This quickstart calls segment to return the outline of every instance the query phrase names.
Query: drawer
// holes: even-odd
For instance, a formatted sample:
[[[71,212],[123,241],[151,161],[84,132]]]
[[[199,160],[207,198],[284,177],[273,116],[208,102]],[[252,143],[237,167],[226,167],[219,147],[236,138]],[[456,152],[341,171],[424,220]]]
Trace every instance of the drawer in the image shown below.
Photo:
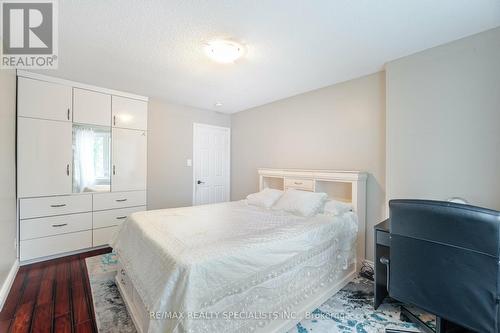
[[[100,228],[114,226],[119,225],[131,214],[137,212],[146,210],[146,206],[138,206],[140,207],[135,207],[118,209],[102,211],[94,212],[93,215],[93,228]]]
[[[314,181],[309,179],[303,179],[285,178],[284,185],[285,185],[285,189],[290,188],[309,191],[314,191]]]
[[[20,241],[20,260],[24,261],[59,254],[67,252],[79,250],[92,247],[92,230],[78,232],[46,237],[28,240]]]
[[[390,233],[388,232],[381,231],[377,230],[376,233],[376,244],[382,245],[390,247]]]
[[[123,267],[119,263],[116,278],[122,291],[125,295],[129,304],[137,315],[136,319],[137,321],[135,324],[143,328],[139,331],[143,332],[147,332],[149,326],[150,320],[148,311],[143,310],[147,308],[139,294],[134,286],[131,281]]]
[[[127,290],[128,294],[126,295],[132,296],[133,294],[132,290],[133,291],[131,287],[132,285],[128,276],[126,273],[126,272],[122,265],[119,263],[117,267],[117,277],[119,278],[121,283],[123,287],[127,287]]]
[[[92,195],[74,195],[72,196],[62,196],[44,197],[36,198],[20,199],[20,219],[36,218],[40,217],[60,215],[87,212],[92,212]]]
[[[149,325],[151,321],[150,318],[149,312],[144,310],[147,309],[147,308],[139,294],[133,284],[132,285],[133,297],[133,301],[135,309],[136,309],[138,325],[142,328],[142,332],[148,332],[149,330]]]
[[[121,192],[101,193],[93,195],[93,203],[94,211],[122,208],[137,206],[146,206],[146,191],[131,191],[129,192]]]
[[[117,232],[118,232],[120,226],[111,226],[113,227],[108,227],[104,228],[96,229],[93,230],[93,246],[95,247],[109,244],[112,239],[116,233]]]
[[[22,220],[20,222],[20,240],[24,240],[74,232],[85,230],[92,230],[92,213],[83,213],[81,214],[75,214],[59,216]]]

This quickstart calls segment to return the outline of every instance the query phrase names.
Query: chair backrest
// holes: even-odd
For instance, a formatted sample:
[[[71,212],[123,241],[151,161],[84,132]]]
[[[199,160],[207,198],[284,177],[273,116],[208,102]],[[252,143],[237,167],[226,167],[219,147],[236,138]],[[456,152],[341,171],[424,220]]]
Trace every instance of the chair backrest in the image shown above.
[[[500,317],[499,307],[500,297],[500,266],[499,262],[500,244],[500,212],[472,206],[447,202],[423,200],[393,200],[389,202],[391,228],[390,279],[389,293],[391,297],[403,302],[412,304],[438,316],[470,329],[481,332],[498,332]]]

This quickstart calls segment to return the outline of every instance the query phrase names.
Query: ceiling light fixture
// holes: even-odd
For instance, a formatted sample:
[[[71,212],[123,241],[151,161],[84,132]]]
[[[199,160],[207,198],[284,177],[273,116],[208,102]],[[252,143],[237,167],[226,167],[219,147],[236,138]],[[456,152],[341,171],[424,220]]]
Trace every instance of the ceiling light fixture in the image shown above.
[[[221,102],[217,102],[213,105],[215,105],[215,107],[221,107],[223,104]]]
[[[245,54],[245,50],[244,46],[236,42],[228,40],[223,40],[219,39],[208,42],[204,45],[204,50],[207,56],[213,60],[220,63],[232,63]]]

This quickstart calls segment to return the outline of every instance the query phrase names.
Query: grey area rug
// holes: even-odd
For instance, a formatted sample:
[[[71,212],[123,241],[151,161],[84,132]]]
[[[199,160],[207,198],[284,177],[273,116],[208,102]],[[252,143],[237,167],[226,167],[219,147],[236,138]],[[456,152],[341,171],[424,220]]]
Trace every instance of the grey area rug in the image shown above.
[[[415,331],[419,331],[415,325],[399,320],[400,313],[398,303],[385,303],[376,310],[373,309],[373,282],[362,278],[357,278],[313,312],[313,316],[300,322],[288,333],[338,333],[373,333],[383,332],[387,328],[396,328]],[[111,253],[98,256],[87,258],[86,261],[92,293],[96,320],[99,332],[106,333],[134,333],[136,330],[118,290],[114,280],[117,267],[117,260],[115,254]],[[420,312],[420,318],[430,326],[435,326],[434,317]]]
[[[117,259],[114,253],[107,254],[86,258],[86,262],[92,294],[95,315],[97,327],[99,332],[108,333],[133,333],[137,332],[116,284],[114,279],[117,269]]]

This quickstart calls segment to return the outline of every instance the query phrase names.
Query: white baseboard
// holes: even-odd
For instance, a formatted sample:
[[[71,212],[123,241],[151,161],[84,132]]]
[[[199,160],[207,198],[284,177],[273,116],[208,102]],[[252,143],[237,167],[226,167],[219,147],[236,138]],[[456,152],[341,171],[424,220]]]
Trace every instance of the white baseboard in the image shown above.
[[[364,263],[365,263],[372,266],[374,265],[374,262],[370,260],[366,259],[365,258]]]
[[[19,261],[16,259],[11,268],[0,290],[0,311],[2,310],[9,293],[17,273],[19,268]]]
[[[88,248],[67,252],[57,254],[49,256],[36,258],[35,259],[20,261],[19,264],[21,266],[29,265],[35,263],[52,260],[55,259],[73,255],[87,252],[91,251],[106,248],[111,246],[107,245],[101,245],[103,246],[99,246]]]
[[[365,259],[363,262],[365,264],[371,267],[372,268],[374,268],[374,262],[370,260]]]

